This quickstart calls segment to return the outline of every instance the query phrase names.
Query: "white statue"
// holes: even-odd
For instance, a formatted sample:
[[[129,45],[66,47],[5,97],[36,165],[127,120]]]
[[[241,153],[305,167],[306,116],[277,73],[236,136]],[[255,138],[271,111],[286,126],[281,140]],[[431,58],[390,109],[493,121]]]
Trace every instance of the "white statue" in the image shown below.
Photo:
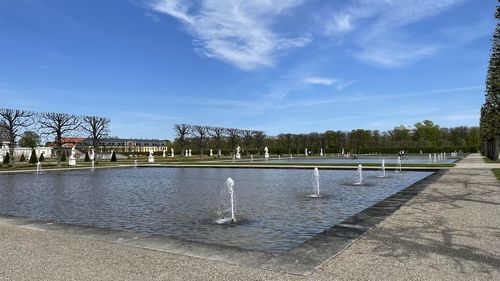
[[[69,161],[68,162],[69,166],[76,166],[76,159],[75,154],[76,156],[76,150],[74,145],[71,150],[71,154],[69,158]]]
[[[189,155],[187,156],[192,156],[192,151],[193,150],[189,149]]]
[[[186,157],[190,155],[189,154],[188,149],[185,150],[185,155]]]
[[[323,149],[321,147],[320,152],[320,156],[323,156]]]
[[[264,155],[265,159],[268,159],[269,157],[268,147],[266,146],[264,149]]]
[[[89,156],[90,160],[94,160],[95,158],[95,153],[93,148],[92,148],[90,153]]]
[[[172,158],[175,157],[174,149],[172,147],[171,149],[171,156]]]
[[[163,150],[163,158],[167,157],[166,156],[166,150]]]
[[[149,153],[148,159],[148,163],[152,163],[156,162],[154,160],[153,152],[154,154],[153,150],[150,150]]]
[[[236,151],[236,159],[241,159],[241,157],[240,150],[241,150],[240,146],[237,146]]]
[[[210,157],[213,157],[213,151],[214,150],[210,149],[210,155],[209,153]]]

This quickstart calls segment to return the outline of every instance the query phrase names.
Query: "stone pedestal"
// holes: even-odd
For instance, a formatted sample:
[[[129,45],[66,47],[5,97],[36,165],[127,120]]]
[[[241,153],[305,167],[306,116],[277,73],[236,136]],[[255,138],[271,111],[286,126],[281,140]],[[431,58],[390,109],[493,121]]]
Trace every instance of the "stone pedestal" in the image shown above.
[[[76,158],[74,156],[70,156],[69,159],[69,166],[76,166]]]
[[[150,163],[154,163],[155,161],[154,160],[154,156],[148,156],[148,162]]]

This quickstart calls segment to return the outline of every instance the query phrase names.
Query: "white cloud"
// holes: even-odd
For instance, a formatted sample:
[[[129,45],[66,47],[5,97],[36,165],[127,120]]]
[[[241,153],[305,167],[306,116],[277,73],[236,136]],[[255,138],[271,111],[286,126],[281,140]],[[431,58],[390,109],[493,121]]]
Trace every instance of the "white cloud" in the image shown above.
[[[338,80],[330,78],[320,77],[309,77],[304,80],[305,83],[320,85],[329,86],[334,84],[338,82]]]
[[[358,31],[352,35],[354,42],[361,48],[357,55],[359,59],[387,67],[399,67],[434,54],[439,48],[441,43],[416,41],[402,30],[404,26],[429,18],[446,11],[467,0],[421,0],[417,1],[411,0],[355,0],[348,6],[342,9],[338,9],[332,12],[331,20],[324,24],[324,33],[331,36],[346,36],[354,30]]]
[[[194,37],[198,53],[204,56],[217,59],[233,64],[244,70],[250,70],[262,67],[268,67],[273,65],[277,56],[292,48],[305,46],[311,40],[309,36],[302,36],[291,38],[273,31],[272,26],[277,17],[302,4],[303,0],[283,0],[279,1],[263,0],[245,1],[223,0],[202,0],[196,3],[178,0],[157,0],[150,3],[150,7],[155,11],[167,14],[180,20]]]

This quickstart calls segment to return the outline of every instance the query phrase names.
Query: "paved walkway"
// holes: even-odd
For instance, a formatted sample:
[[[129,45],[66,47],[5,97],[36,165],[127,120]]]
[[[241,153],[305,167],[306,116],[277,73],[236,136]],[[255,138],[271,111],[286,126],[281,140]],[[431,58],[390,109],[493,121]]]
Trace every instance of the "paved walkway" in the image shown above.
[[[488,163],[484,162],[483,158],[484,157],[477,153],[475,154],[471,154],[469,155],[464,159],[458,163],[456,165],[454,168],[463,169],[487,169],[500,168],[500,163]]]
[[[327,262],[309,276],[297,276],[173,254],[143,249],[46,231],[39,231],[6,224],[0,224],[0,280],[235,280],[500,280],[500,185],[489,169],[453,169],[446,173],[409,202],[336,257]],[[476,158],[473,154],[467,158],[466,163]]]

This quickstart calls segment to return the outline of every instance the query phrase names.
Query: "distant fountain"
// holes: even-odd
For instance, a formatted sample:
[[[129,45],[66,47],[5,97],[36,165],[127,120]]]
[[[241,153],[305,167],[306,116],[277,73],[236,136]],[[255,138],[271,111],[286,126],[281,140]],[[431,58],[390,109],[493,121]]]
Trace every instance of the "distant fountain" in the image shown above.
[[[278,159],[281,160],[281,155],[278,155]]]
[[[315,167],[313,173],[312,181],[314,194],[309,195],[310,198],[317,198],[321,197],[320,192],[319,172],[319,171],[317,167]]]
[[[358,181],[354,184],[358,185],[362,185],[363,183],[362,167],[362,166],[363,165],[359,164],[357,169],[358,177]]]
[[[95,160],[95,153],[93,148],[92,147],[89,157],[91,161],[91,166],[92,170],[94,170]]]
[[[306,147],[304,150],[305,157],[306,156],[308,156],[308,151]]]
[[[41,166],[42,164],[39,160],[37,163],[36,170],[36,174],[40,174],[41,172]]]
[[[429,154],[429,163],[432,163],[432,154]]]
[[[253,154],[251,154],[251,161],[255,160],[254,159]]]
[[[382,174],[377,177],[384,178],[386,177],[385,168],[385,159],[382,159],[381,168],[380,167]]]
[[[402,172],[402,163],[400,155],[399,157],[398,155],[397,162],[396,172]]]
[[[321,147],[320,151],[320,155],[321,157],[324,156],[323,153],[323,149]]]
[[[439,153],[437,157],[438,162],[442,161],[441,160],[441,153]]]
[[[293,154],[290,154],[289,157],[291,159],[293,159]]]
[[[229,193],[230,197],[230,205],[231,217],[229,218],[219,218],[216,222],[216,223],[221,224],[231,224],[236,223],[235,214],[234,186],[234,182],[232,178],[228,178],[225,183],[225,185]]]
[[[136,160],[134,160],[134,168],[137,168],[138,164],[138,161]]]
[[[435,152],[434,155],[433,162],[436,163],[437,161],[437,155]]]

